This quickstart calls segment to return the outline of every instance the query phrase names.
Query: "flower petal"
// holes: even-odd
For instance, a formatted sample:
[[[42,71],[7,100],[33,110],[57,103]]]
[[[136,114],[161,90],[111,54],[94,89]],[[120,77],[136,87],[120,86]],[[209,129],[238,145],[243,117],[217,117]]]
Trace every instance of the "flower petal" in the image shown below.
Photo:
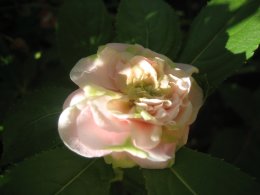
[[[119,52],[124,52],[130,45],[129,44],[115,43],[110,43],[106,44],[106,48],[107,47],[111,48]]]
[[[78,116],[80,112],[76,107],[68,107],[68,108],[64,110],[60,116],[58,124],[58,128],[60,136],[64,143],[68,148],[76,153],[85,157],[98,157],[106,155],[112,152],[108,150],[97,150],[93,149],[90,147],[85,145],[79,138],[78,134],[76,121]]]
[[[65,109],[70,106],[76,105],[85,99],[86,99],[85,94],[84,96],[84,91],[82,89],[78,89],[76,90],[68,96],[63,105],[63,109]]]
[[[179,114],[178,115],[175,119],[175,123],[176,122],[178,126],[183,126],[192,124],[191,123],[191,118],[193,109],[192,106],[191,102],[187,102],[187,105],[182,105],[180,108]]]
[[[77,118],[77,128],[79,139],[90,147],[94,149],[104,149],[108,147],[109,146],[119,145],[124,143],[128,137],[129,136],[129,132],[125,131],[117,132],[112,131],[108,131],[103,129],[95,123],[96,121],[94,120],[92,111],[89,106],[81,112]],[[114,121],[115,123],[119,121]],[[108,129],[108,124],[106,124]]]
[[[95,120],[96,125],[105,130],[109,132],[130,132],[130,128],[128,119],[120,118],[116,117],[116,115],[115,115],[109,111],[109,104],[108,104],[113,98],[109,96],[101,96],[100,97],[96,97],[96,98],[91,100],[89,104],[92,114],[94,122]]]
[[[135,45],[116,43],[112,43],[99,47],[97,54],[80,60],[71,71],[70,77],[80,88],[71,94],[66,100],[64,104],[64,110],[60,116],[59,121],[59,134],[66,146],[75,152],[86,157],[96,157],[105,156],[105,160],[110,163],[115,167],[131,167],[137,164],[144,168],[158,169],[167,168],[173,164],[176,150],[183,146],[187,142],[190,124],[194,121],[201,106],[203,101],[203,96],[202,91],[193,78],[192,74],[198,72],[197,68],[187,64],[175,63],[165,56],[152,51],[139,45]]]
[[[60,116],[59,121],[59,132],[60,136],[67,147],[68,147],[75,152],[83,156],[88,157],[97,157],[107,155],[113,151],[106,149],[110,146],[117,145],[124,143],[128,136],[128,132],[121,132],[119,133],[109,132],[102,129],[95,124],[90,108],[88,107],[81,111],[74,107],[69,107],[64,110]]]
[[[140,121],[135,121],[131,123],[130,124],[132,128],[132,136],[133,144],[137,147],[143,149],[148,149],[153,148],[160,143],[160,139],[162,131],[162,127],[157,125],[155,125]]]
[[[93,84],[96,85],[109,89],[114,90],[116,90],[116,88],[113,81],[108,73],[111,72],[111,66],[116,62],[118,58],[118,54],[114,51],[113,50],[108,50],[106,47],[99,58],[97,55],[95,55],[85,58],[80,59],[71,71],[70,76],[71,80],[75,83],[81,88],[83,88],[87,85]]]
[[[169,167],[174,163],[174,159],[175,155],[176,144],[175,143],[167,144],[161,143],[155,148],[150,150],[146,150],[148,153],[148,158],[143,158],[145,159],[134,157],[136,156],[131,156],[131,157],[139,166],[143,168],[154,169],[161,169]]]
[[[175,63],[177,68],[181,69],[183,71],[189,76],[190,76],[194,73],[198,73],[199,71],[196,67],[192,66],[193,65],[179,63]]]

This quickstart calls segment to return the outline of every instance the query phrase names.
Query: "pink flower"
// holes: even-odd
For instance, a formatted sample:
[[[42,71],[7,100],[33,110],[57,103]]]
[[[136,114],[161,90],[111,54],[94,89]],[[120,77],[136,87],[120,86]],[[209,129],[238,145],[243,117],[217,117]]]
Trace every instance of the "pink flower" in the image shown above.
[[[79,89],[73,92],[67,99],[64,104],[64,110],[60,116],[59,121],[59,134],[65,145],[73,151],[88,158],[104,156],[107,163],[112,163],[114,167],[131,167],[137,164],[141,167],[159,169],[168,167],[173,164],[176,150],[183,146],[187,141],[189,131],[189,127],[195,120],[203,99],[202,90],[191,76],[195,72],[199,72],[196,68],[190,65],[174,63],[165,56],[154,52],[139,45],[131,45],[127,44],[111,43],[99,48],[97,54],[81,59],[72,70],[70,74],[71,79],[79,86]]]

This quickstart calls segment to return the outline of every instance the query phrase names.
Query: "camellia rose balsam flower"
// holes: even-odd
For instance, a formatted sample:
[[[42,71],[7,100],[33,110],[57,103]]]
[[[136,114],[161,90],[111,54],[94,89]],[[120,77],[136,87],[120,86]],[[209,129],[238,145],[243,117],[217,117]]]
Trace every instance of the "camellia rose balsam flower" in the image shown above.
[[[174,161],[176,151],[186,143],[189,131],[189,126],[193,123],[202,104],[202,90],[191,76],[193,72],[198,72],[197,68],[189,65],[174,63],[165,56],[154,52],[139,45],[135,45],[111,43],[104,46],[99,47],[97,54],[81,59],[72,70],[70,74],[71,79],[79,86],[79,89],[73,92],[67,99],[64,104],[64,110],[60,116],[58,126],[60,137],[68,148],[77,153],[88,158],[104,156],[107,163],[112,163],[114,167],[131,167],[135,165],[145,168],[159,169],[168,167],[172,165]]]

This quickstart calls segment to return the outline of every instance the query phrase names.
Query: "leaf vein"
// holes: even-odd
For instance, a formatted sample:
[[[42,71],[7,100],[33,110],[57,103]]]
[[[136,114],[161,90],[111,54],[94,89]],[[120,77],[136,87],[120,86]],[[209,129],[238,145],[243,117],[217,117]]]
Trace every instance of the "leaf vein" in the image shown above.
[[[203,51],[206,51],[216,39],[219,35],[220,33],[224,31],[228,24],[230,24],[233,20],[237,14],[240,10],[241,9],[239,9],[235,11],[233,16],[231,17],[230,18],[230,19],[225,22],[223,26],[222,24],[222,28],[221,28],[217,31],[215,35],[208,43],[205,47],[205,48],[201,50],[197,56],[195,56],[195,57],[190,63],[190,64],[194,64],[194,62],[196,62],[199,57],[205,52]]]
[[[172,168],[170,168],[171,172],[179,179],[190,192],[194,195],[198,195],[191,187],[183,178],[177,171]]]
[[[62,191],[70,185],[79,177],[91,166],[96,162],[96,159],[94,160],[89,163],[80,171],[73,177],[64,185],[54,194],[56,195],[60,194]]]

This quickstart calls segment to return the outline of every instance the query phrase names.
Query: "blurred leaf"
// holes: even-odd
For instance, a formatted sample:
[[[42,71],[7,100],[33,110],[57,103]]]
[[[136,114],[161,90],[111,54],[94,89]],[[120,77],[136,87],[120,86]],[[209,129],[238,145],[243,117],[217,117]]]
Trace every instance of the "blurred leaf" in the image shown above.
[[[2,122],[7,110],[9,109],[10,105],[12,105],[14,100],[16,99],[17,95],[18,92],[10,88],[10,86],[9,86],[5,83],[2,84],[0,81],[0,89],[5,92],[1,94],[0,99],[0,106],[1,110],[0,115],[0,121]]]
[[[59,194],[84,195],[82,194],[97,195],[108,194],[111,180],[114,177],[112,169],[100,159],[89,159],[81,157],[63,148],[58,148],[51,151],[44,152],[21,163],[16,166],[5,174],[2,179],[2,189],[0,190],[1,194],[6,195],[12,194],[27,195],[31,194],[44,195],[53,194],[57,195]]]
[[[178,18],[173,9],[169,5],[164,2],[160,0],[132,0],[130,1],[126,0],[122,0],[119,6],[116,25],[118,36],[118,42],[137,43],[142,45],[145,47],[160,53],[169,55],[167,56],[173,58],[177,55],[179,50],[181,42],[181,36],[179,26]]]
[[[106,43],[110,41],[112,34],[112,21],[110,17],[107,12],[102,0],[89,1],[83,0],[76,0],[72,1],[67,0],[63,5],[60,10],[58,21],[58,26],[57,30],[58,42],[62,60],[66,66],[68,70],[80,59],[96,52],[98,46]]]
[[[176,158],[176,162],[170,169],[158,170],[145,170],[143,171],[145,178],[148,191],[150,195],[169,194],[181,194],[185,195],[192,194],[206,194],[217,195],[221,194],[238,195],[244,195],[248,194],[252,195],[256,195],[260,193],[259,185],[251,178],[247,175],[241,172],[236,168],[218,159],[208,156],[204,154],[193,151],[187,148],[182,148],[177,154]]]
[[[226,106],[234,110],[238,115],[239,116],[246,121],[251,121],[252,117],[252,112],[253,104],[252,99],[251,101],[247,101],[245,100],[251,99],[252,96],[252,93],[247,89],[242,87],[235,84],[230,85],[228,84],[224,84],[219,90],[219,91]],[[245,102],[246,101],[246,103],[242,103]]]
[[[237,122],[239,127],[235,129],[233,128],[226,128],[221,130],[217,132],[209,150],[212,155],[219,157],[231,162],[245,171],[256,177],[260,182],[260,153],[259,155],[260,147],[260,130],[259,126],[260,114],[260,101],[259,103],[260,95],[260,89],[256,90],[254,93],[240,86],[236,85],[225,85],[219,90],[225,103],[232,109],[240,116],[242,120]]]
[[[221,130],[215,133],[217,134],[215,135],[212,143],[209,150],[209,153],[219,158],[223,158],[226,162],[234,163],[234,162],[240,154],[241,150],[243,150],[244,143],[246,142],[248,132],[243,130],[239,128],[235,129],[236,128],[226,128]]]
[[[260,181],[260,166],[259,168],[260,161],[260,157],[259,153],[260,147],[260,139],[259,128],[257,129],[245,129],[248,131],[242,131],[239,129],[225,129],[217,134],[211,145],[209,152],[213,155],[224,159],[234,164],[251,175],[257,178],[258,182]]]
[[[0,82],[1,82],[5,85],[17,92],[22,94],[27,91],[27,88],[30,83],[34,80],[37,74],[38,68],[39,68],[37,63],[33,57],[33,55],[29,55],[23,58],[14,57],[12,61],[8,64],[1,66],[0,67]]]
[[[258,183],[260,180],[260,166],[259,168],[260,161],[260,157],[259,153],[260,147],[260,138],[259,129],[250,129],[243,127],[247,129],[244,131],[238,128],[236,129],[232,128],[228,128],[224,129],[217,133],[208,152],[217,157],[222,158],[231,163],[234,164],[251,175],[257,178]]]
[[[260,132],[260,127],[259,123],[260,119],[260,100],[259,102],[260,98],[260,85],[259,88],[254,92],[252,97],[253,101],[253,108],[252,110],[254,118],[252,119],[254,119],[251,125],[253,126],[251,127],[258,129],[259,131],[257,132]]]
[[[145,187],[145,184],[141,169],[139,168],[133,168],[129,169],[125,169],[124,172],[124,176],[123,183],[128,193],[128,194],[137,195],[143,195],[147,194]]]
[[[57,130],[57,123],[59,115],[62,109],[62,105],[66,98],[69,93],[69,90],[62,88],[49,88],[43,89],[25,97],[11,109],[5,121],[4,125],[5,129],[3,133],[3,142],[4,148],[3,155],[1,163],[4,164],[14,162],[22,159],[44,150],[48,149],[57,145],[60,141]]]
[[[260,88],[254,92],[252,92],[240,86],[236,85],[226,85],[225,87],[223,86],[220,90],[222,97],[227,105],[231,107],[243,120],[242,126],[240,120],[240,128],[244,128],[244,132],[242,135],[238,129],[232,132],[223,131],[218,133],[210,149],[210,153],[219,157],[223,158],[228,159],[228,157],[236,155],[232,162],[245,171],[256,177],[260,182],[260,153],[259,155],[260,147],[260,130],[259,126],[260,114],[260,101],[259,103],[260,95]],[[225,146],[222,145],[226,142]],[[229,142],[229,144],[226,143]]]
[[[115,173],[120,173],[118,178],[112,183],[111,188],[110,195],[119,195],[117,194],[124,195],[146,195],[147,193],[145,186],[144,179],[141,168],[137,167],[133,167],[135,168],[119,169],[115,169]]]
[[[259,155],[260,147],[260,128],[258,127],[257,129],[253,129],[249,131],[248,135],[244,137],[244,142],[241,142],[242,147],[243,146],[239,154],[235,160],[234,164],[242,169],[242,170],[247,172],[255,177],[257,177],[259,183],[260,181],[260,166],[259,168],[260,160],[260,153]]]
[[[260,183],[260,152],[259,154],[260,148],[260,117],[260,89],[258,86],[258,89],[252,93],[252,95],[242,102],[241,103],[241,104],[245,104],[252,105],[251,110],[251,120],[247,120],[247,125],[251,127],[250,132],[244,145],[244,147],[237,159],[235,163],[242,169],[255,176],[258,180]],[[240,111],[243,112],[243,110]]]
[[[242,65],[245,61],[251,57],[258,46],[260,42],[260,11],[259,7],[260,3],[258,0],[251,0],[247,1],[243,0],[213,0],[208,3],[208,6],[203,9],[192,24],[191,32],[186,45],[181,55],[180,61],[184,63],[193,64],[199,68],[203,86],[206,93],[210,90],[215,87]]]

